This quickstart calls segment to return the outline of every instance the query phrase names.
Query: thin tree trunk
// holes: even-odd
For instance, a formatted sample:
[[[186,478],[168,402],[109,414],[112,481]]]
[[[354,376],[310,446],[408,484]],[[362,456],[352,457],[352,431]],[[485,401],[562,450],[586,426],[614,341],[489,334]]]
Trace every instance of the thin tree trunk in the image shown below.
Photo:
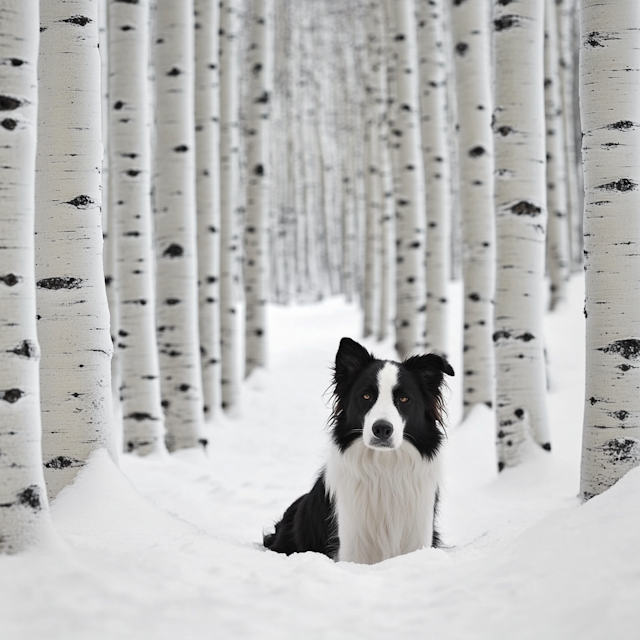
[[[396,201],[398,222],[397,241],[397,279],[396,348],[401,358],[422,350],[426,310],[425,278],[426,214],[423,165],[420,128],[420,110],[415,5],[413,0],[396,0],[389,4],[389,10],[393,12],[393,30],[390,35],[395,51],[395,79],[397,102],[394,115],[395,122],[392,134],[398,149],[393,155],[397,184]]]
[[[102,258],[100,169],[102,161],[100,67],[98,44],[97,3],[93,0],[61,1],[42,3],[39,66],[39,127],[36,186],[36,268],[38,332],[42,353],[40,370],[43,436],[43,456],[49,497],[53,497],[72,480],[94,450],[105,447],[113,460],[117,461],[113,428],[110,361],[112,352]]]
[[[547,261],[550,280],[550,310],[567,299],[567,285],[571,274],[567,189],[566,141],[564,133],[564,116],[561,98],[561,83],[558,61],[558,45],[555,0],[545,0],[545,88],[547,179],[547,198],[548,218],[547,241]]]
[[[256,0],[252,20],[250,52],[250,72],[248,126],[249,145],[248,154],[248,169],[249,175],[247,200],[245,288],[246,310],[246,375],[248,376],[256,369],[265,367],[267,360],[266,346],[267,339],[266,307],[268,299],[269,266],[268,239],[268,227],[270,200],[270,189],[273,171],[270,156],[271,105],[273,97],[273,43],[274,17],[272,0]]]
[[[206,444],[203,438],[203,406],[198,317],[195,169],[194,76],[194,25],[192,0],[157,0],[157,33],[155,39],[156,91],[156,115],[157,129],[154,178],[157,268],[157,324],[160,358],[162,402],[167,430],[166,443],[170,451]]]
[[[195,0],[195,101],[196,178],[199,290],[199,329],[205,418],[214,419],[222,404],[221,377],[220,312],[220,92],[219,69],[219,38],[220,16],[218,0]]]
[[[494,113],[496,235],[497,239],[497,262],[494,337],[496,358],[498,467],[518,465],[530,435],[547,450],[551,446],[547,418],[543,327],[546,213],[543,41],[544,0],[512,2],[506,5],[496,0],[493,24],[496,67]]]
[[[419,0],[419,24],[418,39],[420,59],[421,116],[421,130],[425,176],[427,211],[426,277],[427,297],[427,318],[425,340],[425,350],[447,356],[449,318],[448,291],[450,276],[450,246],[451,194],[449,140],[447,112],[447,62],[444,43],[444,10],[442,0]]]
[[[109,148],[112,203],[111,219],[112,239],[118,245],[116,280],[119,284],[118,325],[117,345],[121,367],[120,399],[122,403],[125,450],[143,455],[164,449],[164,422],[161,404],[160,375],[155,329],[156,296],[155,291],[155,261],[151,205],[151,151],[148,71],[150,43],[149,38],[150,17],[148,0],[139,0],[134,4],[111,0],[109,6],[110,63],[109,82]]]
[[[585,182],[586,362],[585,406],[580,493],[585,500],[604,491],[640,462],[640,368],[637,363],[640,358],[640,219],[640,134],[638,96],[640,85],[640,5],[634,0],[620,0],[614,5],[588,0],[581,0],[580,112],[583,129],[582,150]]]
[[[11,63],[0,64],[0,187],[0,554],[19,552],[38,542],[44,537],[49,526],[49,512],[42,465],[40,438],[41,434],[39,376],[38,366],[40,353],[36,331],[36,303],[34,261],[34,211],[37,111],[37,75],[39,28],[39,4],[37,0],[23,0],[9,7],[0,7],[0,59]]]
[[[493,340],[493,321],[495,280],[494,151],[493,134],[491,127],[493,98],[491,94],[491,37],[490,26],[491,6],[489,0],[475,0],[471,2],[454,3],[452,10],[452,27],[459,122],[458,132],[460,173],[460,190],[462,221],[464,308],[463,331],[463,404],[465,417],[475,404],[484,404],[492,408],[494,402],[495,370]]]
[[[238,276],[236,258],[239,252],[239,234],[236,217],[238,204],[237,197],[239,186],[239,155],[238,66],[238,39],[239,29],[238,0],[223,0],[220,5],[220,128],[221,196],[221,272],[220,279],[221,365],[222,407],[228,410],[234,409],[238,402],[240,390],[240,338],[237,322],[238,308],[235,289]]]

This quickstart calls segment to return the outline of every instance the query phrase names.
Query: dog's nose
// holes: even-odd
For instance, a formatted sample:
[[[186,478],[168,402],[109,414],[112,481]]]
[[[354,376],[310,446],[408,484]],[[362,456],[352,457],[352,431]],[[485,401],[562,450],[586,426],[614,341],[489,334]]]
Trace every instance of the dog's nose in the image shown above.
[[[389,439],[392,434],[394,430],[390,422],[383,420],[379,420],[374,423],[372,429],[373,435],[380,440],[384,441]]]

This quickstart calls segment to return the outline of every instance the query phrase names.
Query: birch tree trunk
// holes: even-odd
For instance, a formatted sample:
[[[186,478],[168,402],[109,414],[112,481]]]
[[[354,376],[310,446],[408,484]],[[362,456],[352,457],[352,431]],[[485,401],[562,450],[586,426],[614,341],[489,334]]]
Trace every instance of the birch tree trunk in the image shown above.
[[[111,216],[112,241],[117,241],[118,323],[117,348],[119,352],[121,381],[120,398],[122,404],[125,450],[143,455],[164,449],[164,422],[161,404],[160,373],[155,331],[156,296],[155,291],[155,261],[151,205],[151,151],[148,71],[150,42],[149,37],[150,16],[148,0],[131,3],[109,0],[110,67],[109,76],[109,146],[112,205]]]
[[[495,85],[494,115],[496,232],[497,236],[497,263],[494,338],[496,359],[498,464],[500,469],[518,464],[530,435],[545,449],[550,449],[550,436],[547,422],[543,324],[546,214],[543,38],[544,0],[520,0],[504,5],[501,0],[496,0],[494,7]]]
[[[42,352],[41,363],[42,448],[49,497],[53,497],[73,479],[94,449],[106,448],[113,460],[117,460],[113,430],[110,367],[112,348],[102,260],[101,197],[101,119],[100,66],[96,0],[63,0],[42,3],[39,64],[39,109],[36,190],[36,270],[38,334]]]
[[[37,74],[39,27],[39,0],[23,0],[0,7],[0,57],[4,62],[0,67],[0,245],[0,452],[0,554],[19,552],[41,540],[50,524],[42,464],[40,440],[41,434],[39,391],[39,349],[36,331],[36,304],[34,262],[34,211],[37,114]]]
[[[566,299],[568,283],[571,271],[569,235],[567,179],[566,146],[563,106],[561,100],[561,82],[558,59],[558,45],[555,0],[545,0],[545,96],[547,176],[547,198],[548,218],[547,241],[547,261],[550,280],[550,306],[551,310]]]
[[[640,368],[637,363],[640,358],[640,220],[640,113],[638,95],[640,79],[640,5],[634,0],[621,0],[614,5],[588,0],[581,0],[580,112],[583,130],[582,150],[585,182],[586,360],[585,406],[580,493],[586,500],[610,487],[629,470],[640,463]]]
[[[229,410],[235,409],[240,391],[240,338],[237,325],[238,308],[235,290],[237,283],[237,258],[240,240],[236,222],[237,194],[239,187],[239,145],[238,78],[238,43],[239,21],[237,0],[223,0],[220,4],[220,151],[221,193],[221,254],[220,295],[222,408]]]
[[[454,46],[457,104],[459,120],[458,140],[460,173],[460,194],[462,221],[464,308],[463,332],[463,404],[465,417],[475,404],[484,404],[492,408],[494,402],[495,374],[493,339],[493,322],[495,277],[494,157],[493,133],[491,127],[493,99],[491,93],[491,6],[489,0],[474,0],[465,2],[454,2],[452,8],[452,35]]]
[[[195,117],[197,217],[198,239],[199,301],[199,328],[205,417],[214,419],[222,404],[221,388],[220,315],[220,94],[219,71],[219,37],[220,17],[219,2],[215,0],[195,0]]]
[[[157,0],[157,34],[155,41],[157,135],[154,179],[157,271],[157,324],[160,358],[162,402],[167,430],[166,443],[170,451],[207,443],[203,438],[203,404],[198,325],[197,254],[196,227],[194,89],[194,24],[192,0]]]
[[[395,79],[397,103],[394,115],[395,121],[392,134],[398,147],[393,156],[397,181],[396,206],[398,226],[397,233],[397,276],[396,347],[401,358],[422,350],[426,310],[425,281],[425,234],[426,214],[423,165],[420,128],[420,112],[417,40],[414,0],[397,0],[389,3],[388,10],[393,13],[392,20],[395,29],[390,34],[395,50]]]
[[[421,111],[421,129],[425,177],[427,212],[426,274],[427,312],[425,351],[447,355],[448,345],[448,291],[450,276],[450,229],[451,209],[449,136],[447,116],[447,64],[444,42],[444,10],[442,0],[419,0],[419,24],[418,39],[420,63]]]
[[[266,348],[267,333],[266,308],[268,297],[268,272],[269,268],[268,227],[270,200],[270,188],[273,172],[270,157],[271,104],[273,95],[274,14],[272,0],[255,0],[252,22],[249,64],[250,68],[248,122],[248,187],[245,238],[246,245],[245,286],[246,319],[245,328],[246,354],[246,377],[256,369],[265,368],[267,359]]]

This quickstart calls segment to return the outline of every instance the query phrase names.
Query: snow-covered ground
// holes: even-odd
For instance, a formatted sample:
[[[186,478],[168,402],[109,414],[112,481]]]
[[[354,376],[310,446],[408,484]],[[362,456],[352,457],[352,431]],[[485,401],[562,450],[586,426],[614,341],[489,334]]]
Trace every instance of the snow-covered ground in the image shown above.
[[[447,549],[426,549],[372,566],[336,563],[317,553],[286,556],[264,551],[260,543],[263,528],[271,526],[292,500],[308,489],[326,451],[330,366],[341,336],[359,337],[360,317],[356,309],[337,298],[316,306],[271,309],[271,364],[269,373],[254,378],[245,385],[242,414],[210,427],[208,456],[195,450],[151,459],[122,455],[119,471],[105,455],[95,455],[91,463],[51,506],[56,533],[48,546],[12,557],[0,556],[0,638],[4,640],[191,639],[425,639],[637,640],[640,636],[640,468],[629,474],[608,492],[581,506],[577,500],[582,412],[584,339],[581,279],[573,280],[569,304],[547,319],[553,453],[532,450],[523,465],[497,475],[493,445],[493,415],[480,406],[460,425],[460,377],[451,380],[447,478],[441,524]],[[364,343],[381,357],[392,357],[390,344]],[[460,370],[458,348],[451,363]]]

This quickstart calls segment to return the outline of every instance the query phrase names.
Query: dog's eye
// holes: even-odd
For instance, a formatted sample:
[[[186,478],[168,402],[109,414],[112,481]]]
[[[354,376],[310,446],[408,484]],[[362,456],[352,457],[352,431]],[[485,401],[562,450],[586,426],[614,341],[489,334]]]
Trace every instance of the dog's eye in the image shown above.
[[[406,396],[400,396],[399,399],[400,402],[405,403],[409,401],[409,398]]]
[[[363,394],[363,399],[367,400],[367,401],[371,399],[371,396],[372,395],[364,393],[366,394]]]

